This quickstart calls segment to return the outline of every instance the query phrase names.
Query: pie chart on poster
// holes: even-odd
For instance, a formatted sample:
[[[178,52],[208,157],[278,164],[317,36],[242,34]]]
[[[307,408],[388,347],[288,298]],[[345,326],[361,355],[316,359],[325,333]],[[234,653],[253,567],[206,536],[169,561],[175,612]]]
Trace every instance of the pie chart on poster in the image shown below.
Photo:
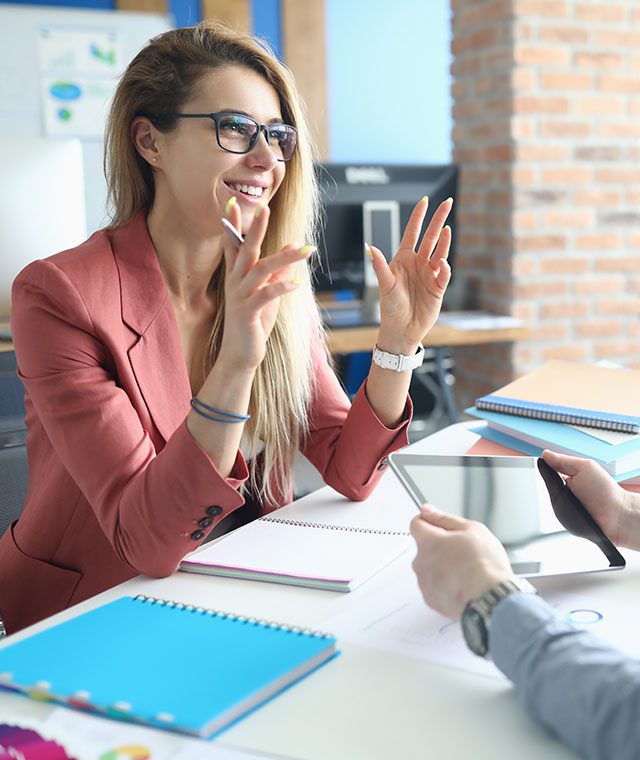
[[[106,752],[99,756],[99,760],[151,760],[151,753],[149,749],[142,745],[122,745]]]

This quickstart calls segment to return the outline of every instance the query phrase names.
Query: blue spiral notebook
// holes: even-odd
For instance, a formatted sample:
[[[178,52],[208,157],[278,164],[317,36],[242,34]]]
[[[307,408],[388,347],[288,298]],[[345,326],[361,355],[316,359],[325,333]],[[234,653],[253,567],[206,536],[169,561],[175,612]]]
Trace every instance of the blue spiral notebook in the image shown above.
[[[120,598],[13,644],[9,641],[0,650],[0,684],[3,688],[97,714],[209,738],[336,655],[335,640],[330,635],[137,595]]]

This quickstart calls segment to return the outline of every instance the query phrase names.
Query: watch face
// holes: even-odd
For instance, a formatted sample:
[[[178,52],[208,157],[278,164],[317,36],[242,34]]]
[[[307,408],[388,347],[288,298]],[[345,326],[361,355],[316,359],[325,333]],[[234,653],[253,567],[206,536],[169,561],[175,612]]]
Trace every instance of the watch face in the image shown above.
[[[462,627],[464,638],[470,650],[477,655],[484,657],[488,651],[488,637],[486,627],[482,616],[472,607],[468,606],[465,610],[462,617]]]

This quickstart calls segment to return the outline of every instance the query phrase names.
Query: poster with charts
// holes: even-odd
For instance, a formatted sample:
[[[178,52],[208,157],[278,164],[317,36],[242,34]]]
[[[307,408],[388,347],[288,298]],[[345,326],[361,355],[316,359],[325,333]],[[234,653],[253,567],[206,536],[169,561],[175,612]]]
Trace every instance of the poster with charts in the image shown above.
[[[44,134],[48,136],[72,136],[81,138],[102,140],[106,115],[116,82],[124,64],[121,41],[115,31],[42,27],[38,39],[38,52],[41,87],[41,103]]]

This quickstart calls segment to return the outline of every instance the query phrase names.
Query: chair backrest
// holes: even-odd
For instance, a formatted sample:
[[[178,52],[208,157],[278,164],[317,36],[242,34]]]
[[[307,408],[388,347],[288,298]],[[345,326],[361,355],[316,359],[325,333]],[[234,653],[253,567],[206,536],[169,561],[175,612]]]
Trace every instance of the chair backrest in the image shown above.
[[[0,537],[4,534],[11,524],[20,516],[26,496],[28,480],[28,474],[27,451],[25,442],[7,447],[0,447]]]

